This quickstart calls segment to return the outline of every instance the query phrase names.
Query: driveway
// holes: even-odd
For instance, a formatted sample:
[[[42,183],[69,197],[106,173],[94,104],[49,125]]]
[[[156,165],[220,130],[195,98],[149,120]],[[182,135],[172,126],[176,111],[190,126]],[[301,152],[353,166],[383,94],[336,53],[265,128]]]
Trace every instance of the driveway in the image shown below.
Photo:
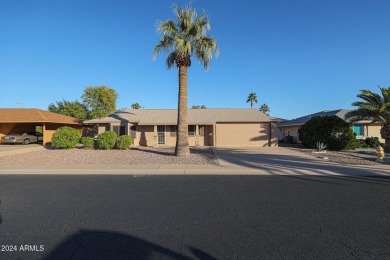
[[[0,144],[0,157],[3,156],[13,155],[18,154],[31,152],[44,150],[43,146],[40,144],[18,145],[20,144],[11,145],[13,144]]]
[[[342,175],[357,176],[390,175],[390,170],[388,165],[374,165],[370,166],[364,165],[341,165],[317,158],[283,147],[215,147],[213,150],[221,166],[232,169],[243,170],[261,170],[268,171],[269,174],[274,174],[278,175],[283,174],[296,174],[319,175]]]

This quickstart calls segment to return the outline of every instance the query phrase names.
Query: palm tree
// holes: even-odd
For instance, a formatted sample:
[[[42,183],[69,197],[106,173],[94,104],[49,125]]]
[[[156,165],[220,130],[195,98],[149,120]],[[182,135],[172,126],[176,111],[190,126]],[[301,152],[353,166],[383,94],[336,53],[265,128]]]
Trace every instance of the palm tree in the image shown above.
[[[269,107],[265,102],[260,108],[259,110],[264,113],[264,114],[269,115],[270,111]]]
[[[169,53],[166,62],[167,69],[172,69],[175,64],[179,71],[179,92],[178,105],[177,136],[175,152],[177,156],[189,156],[188,129],[188,115],[187,92],[187,69],[191,64],[191,56],[194,56],[203,66],[207,70],[211,64],[212,54],[219,55],[219,50],[214,38],[206,35],[210,27],[208,16],[205,14],[198,16],[195,9],[191,7],[180,8],[173,5],[173,11],[176,17],[177,21],[169,20],[159,22],[156,28],[161,37],[160,42],[154,47],[153,59],[155,60],[159,51],[164,51]]]
[[[247,103],[250,102],[251,106],[252,109],[253,107],[253,103],[257,103],[258,102],[257,99],[256,93],[253,93],[253,92],[249,94],[247,101]]]
[[[385,152],[390,152],[390,87],[386,88],[379,87],[381,94],[374,93],[369,90],[360,90],[360,94],[356,96],[364,101],[353,102],[352,105],[357,107],[357,109],[349,112],[344,116],[352,122],[363,120],[368,120],[372,122],[372,123],[377,122],[383,124],[380,132],[383,139],[385,139]]]

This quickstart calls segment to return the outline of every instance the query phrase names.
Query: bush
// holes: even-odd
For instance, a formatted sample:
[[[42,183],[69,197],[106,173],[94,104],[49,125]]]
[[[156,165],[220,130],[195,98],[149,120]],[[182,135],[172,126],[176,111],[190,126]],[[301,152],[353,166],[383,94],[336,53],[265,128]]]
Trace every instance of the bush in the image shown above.
[[[71,148],[75,147],[79,142],[81,138],[81,132],[78,130],[74,128],[66,126],[65,126],[58,128],[52,137],[52,147],[60,149],[64,149]]]
[[[82,145],[83,143],[84,148],[89,149],[93,149],[94,147],[94,138],[92,137],[84,137],[81,139]]]
[[[98,135],[98,147],[101,149],[113,149],[116,143],[117,135],[115,132],[111,131],[107,131]]]
[[[341,150],[346,148],[351,139],[354,139],[354,136],[349,124],[342,119],[337,116],[330,116],[318,117],[318,116],[312,118],[302,126],[299,130],[299,136],[302,143],[305,147],[311,148],[315,147],[316,142],[321,142],[325,144],[329,150]]]
[[[358,145],[357,148],[368,148],[366,141],[361,139],[356,140],[358,141]]]
[[[344,150],[355,150],[357,148],[361,148],[362,143],[363,144],[365,145],[365,142],[362,140],[360,140],[353,138],[349,140],[347,144],[344,148]]]
[[[117,141],[117,148],[122,150],[126,150],[130,148],[130,147],[134,142],[133,138],[127,135],[123,135],[119,137]]]
[[[367,137],[365,140],[366,145],[367,143],[367,147],[373,148],[377,148],[380,144],[380,142],[378,138],[376,137]]]

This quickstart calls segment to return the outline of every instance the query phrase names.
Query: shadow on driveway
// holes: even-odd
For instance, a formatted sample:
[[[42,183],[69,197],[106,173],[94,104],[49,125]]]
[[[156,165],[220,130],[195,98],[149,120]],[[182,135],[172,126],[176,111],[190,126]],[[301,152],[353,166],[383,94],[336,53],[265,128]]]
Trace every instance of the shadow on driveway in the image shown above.
[[[280,147],[262,148],[255,147],[245,148],[212,148],[221,165],[231,167],[244,167],[250,169],[266,170],[271,174],[312,174],[325,176],[330,175],[365,176],[381,176],[390,174],[390,169],[385,166],[380,166],[372,165],[368,166],[362,165],[342,165],[326,161],[284,148]]]

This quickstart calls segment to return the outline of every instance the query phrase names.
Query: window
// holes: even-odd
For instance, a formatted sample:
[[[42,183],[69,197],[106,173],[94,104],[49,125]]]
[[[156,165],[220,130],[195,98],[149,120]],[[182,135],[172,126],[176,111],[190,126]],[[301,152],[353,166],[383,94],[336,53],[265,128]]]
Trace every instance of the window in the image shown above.
[[[112,131],[116,133],[118,136],[119,132],[119,126],[113,126],[112,130],[113,129]]]
[[[126,135],[126,126],[120,126],[120,132],[119,136],[124,135]]]
[[[177,131],[177,126],[175,125],[171,125],[170,128],[170,136],[172,137],[176,137]]]
[[[361,124],[356,124],[354,125],[353,126],[353,131],[356,136],[363,136],[363,125]]]
[[[166,126],[164,125],[159,125],[157,126],[158,140],[158,144],[165,144],[166,140],[165,141],[166,135],[165,137],[166,131]]]
[[[126,126],[113,126],[112,129],[112,131],[116,133],[118,137],[122,135],[126,135]]]
[[[188,128],[188,135],[191,136],[195,136],[196,132],[196,126],[194,125],[189,125]]]
[[[134,140],[136,137],[136,126],[134,125],[133,124],[130,128],[130,135]]]
[[[108,125],[105,126],[105,131],[110,131],[110,126]]]

